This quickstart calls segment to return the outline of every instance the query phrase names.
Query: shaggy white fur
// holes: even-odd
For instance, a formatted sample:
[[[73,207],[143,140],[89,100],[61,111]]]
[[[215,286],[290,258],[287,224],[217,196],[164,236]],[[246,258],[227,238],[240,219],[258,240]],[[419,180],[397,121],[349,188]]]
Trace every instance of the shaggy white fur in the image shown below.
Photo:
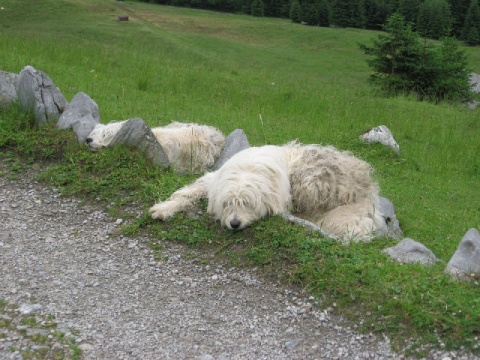
[[[165,220],[178,212],[186,210],[201,198],[208,198],[208,211],[228,229],[241,230],[253,222],[268,216],[293,211],[305,219],[312,221],[343,242],[370,240],[378,229],[384,228],[384,220],[378,206],[379,190],[371,175],[372,169],[369,164],[355,157],[351,153],[317,145],[302,145],[297,142],[292,142],[282,146],[273,146],[253,147],[239,152],[226,162],[219,170],[205,174],[192,184],[177,190],[166,201],[158,203],[149,209],[152,218]]]
[[[108,146],[123,125],[127,120],[123,121],[114,121],[107,124],[97,124],[90,133],[86,139],[86,143],[91,151],[99,151],[104,147]]]
[[[210,168],[219,157],[225,142],[225,137],[219,130],[214,127],[192,123],[187,123],[173,122],[166,126],[152,128],[151,130],[159,142],[166,154],[172,167],[178,172],[189,172],[200,173]],[[87,138],[86,142],[91,151],[98,151],[103,147],[108,146],[126,121],[112,122],[108,124],[97,124]]]

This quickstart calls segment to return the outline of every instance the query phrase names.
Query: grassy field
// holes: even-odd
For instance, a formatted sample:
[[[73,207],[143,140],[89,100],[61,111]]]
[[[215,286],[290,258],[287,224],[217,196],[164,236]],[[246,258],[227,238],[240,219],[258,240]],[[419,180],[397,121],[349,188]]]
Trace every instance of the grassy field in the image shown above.
[[[431,268],[393,263],[379,251],[396,243],[387,239],[344,247],[274,218],[260,223],[240,233],[224,232],[207,215],[196,221],[181,215],[166,223],[153,222],[147,216],[121,215],[131,219],[126,232],[150,231],[155,252],[164,240],[182,241],[200,247],[217,247],[219,255],[236,264],[262,266],[266,272],[278,272],[281,267],[286,280],[300,284],[322,299],[324,306],[336,301],[340,312],[356,321],[361,310],[366,331],[386,332],[393,337],[396,348],[403,348],[403,339],[413,336],[434,347],[443,342],[447,348],[477,349],[480,330],[479,283],[457,283],[443,274],[443,270],[465,232],[472,227],[480,228],[479,182],[480,168],[480,113],[459,105],[417,102],[407,97],[385,98],[374,94],[368,83],[369,69],[357,43],[367,43],[379,33],[352,29],[328,29],[302,26],[283,19],[266,19],[161,6],[132,1],[68,0],[17,1],[2,0],[0,14],[0,70],[18,73],[27,64],[47,73],[69,101],[81,90],[98,102],[102,122],[140,117],[152,126],[166,124],[173,120],[190,121],[217,126],[226,134],[237,128],[244,129],[252,145],[279,144],[295,139],[305,143],[331,144],[350,151],[373,164],[383,195],[393,202],[405,236],[415,239],[430,248],[442,262]],[[50,164],[40,177],[51,184],[63,187],[64,193],[105,202],[114,215],[132,203],[147,208],[193,178],[154,168],[136,154],[124,149],[110,149],[94,155],[76,143],[72,134],[49,128],[38,130],[23,125],[30,119],[13,108],[0,111],[0,145],[2,157],[12,163],[12,170],[21,171],[20,155],[27,164],[42,162]],[[402,150],[398,156],[385,147],[365,145],[357,137],[370,128],[382,124],[391,129]],[[480,74],[480,51],[479,47],[467,49],[472,70]],[[117,22],[119,14],[129,14],[129,22]]]

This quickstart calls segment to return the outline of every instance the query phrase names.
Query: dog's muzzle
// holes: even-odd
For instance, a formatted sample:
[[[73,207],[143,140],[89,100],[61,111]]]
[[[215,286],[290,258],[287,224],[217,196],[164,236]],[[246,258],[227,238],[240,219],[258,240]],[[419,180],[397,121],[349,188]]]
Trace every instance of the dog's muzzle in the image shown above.
[[[230,221],[230,225],[232,229],[239,229],[241,225],[241,221],[235,218]]]

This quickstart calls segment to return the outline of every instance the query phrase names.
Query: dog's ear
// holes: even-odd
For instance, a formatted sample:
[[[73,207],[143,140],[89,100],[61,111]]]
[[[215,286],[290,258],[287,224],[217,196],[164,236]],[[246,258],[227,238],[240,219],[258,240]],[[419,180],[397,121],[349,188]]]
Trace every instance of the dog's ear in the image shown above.
[[[221,198],[220,191],[213,191],[209,192],[208,197],[207,212],[216,216],[217,216],[221,213],[223,208],[223,204]]]
[[[277,214],[282,213],[286,210],[285,205],[285,200],[279,192],[279,189],[275,188],[271,188],[268,192],[265,191],[261,193],[262,195],[262,204],[266,209],[268,216]]]

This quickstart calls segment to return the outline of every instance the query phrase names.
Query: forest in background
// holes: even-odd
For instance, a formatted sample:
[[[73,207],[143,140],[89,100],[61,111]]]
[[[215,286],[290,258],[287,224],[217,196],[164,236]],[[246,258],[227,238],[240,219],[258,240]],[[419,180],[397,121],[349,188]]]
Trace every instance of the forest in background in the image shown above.
[[[288,18],[295,22],[313,26],[372,29],[382,29],[391,15],[397,13],[413,24],[413,28],[421,35],[427,38],[438,39],[448,36],[452,36],[472,46],[480,45],[480,8],[477,0],[314,0],[139,0],[145,2],[212,10],[217,11],[271,17]]]

